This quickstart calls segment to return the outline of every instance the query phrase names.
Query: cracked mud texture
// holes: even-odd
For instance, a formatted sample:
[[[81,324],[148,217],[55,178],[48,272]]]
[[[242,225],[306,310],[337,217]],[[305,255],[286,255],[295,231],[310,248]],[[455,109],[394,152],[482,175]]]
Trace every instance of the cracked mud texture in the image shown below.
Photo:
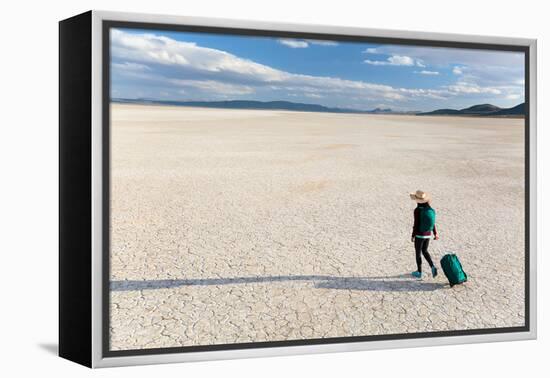
[[[522,119],[433,117],[311,113],[280,111],[231,110],[112,104],[110,347],[116,350],[203,345],[524,326],[524,136]],[[414,204],[407,195],[418,188],[432,193],[441,240],[430,242],[430,251],[436,264],[446,252],[457,252],[469,277],[468,283],[450,288],[441,270],[437,279],[415,280],[408,275],[415,269],[414,251],[410,237]],[[430,272],[424,260],[424,272]]]

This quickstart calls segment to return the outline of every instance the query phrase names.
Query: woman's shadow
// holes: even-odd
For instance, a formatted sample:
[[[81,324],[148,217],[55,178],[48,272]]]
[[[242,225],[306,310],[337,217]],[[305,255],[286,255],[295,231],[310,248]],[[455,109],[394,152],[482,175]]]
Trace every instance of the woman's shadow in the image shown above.
[[[258,276],[223,278],[191,279],[145,280],[130,280],[110,281],[110,287],[111,291],[133,291],[162,289],[191,286],[215,286],[294,281],[313,282],[315,288],[324,289],[357,290],[386,292],[423,291],[433,291],[441,289],[448,285],[440,282],[418,280],[412,277],[408,274],[402,274],[393,276],[363,277],[340,277],[321,275],[297,275],[275,276]]]
[[[434,291],[449,286],[442,282],[426,281],[410,278],[405,275],[399,275],[391,277],[371,277],[345,278],[334,280],[326,280],[315,283],[315,288],[326,289],[337,289],[346,290],[367,291],[390,292]]]

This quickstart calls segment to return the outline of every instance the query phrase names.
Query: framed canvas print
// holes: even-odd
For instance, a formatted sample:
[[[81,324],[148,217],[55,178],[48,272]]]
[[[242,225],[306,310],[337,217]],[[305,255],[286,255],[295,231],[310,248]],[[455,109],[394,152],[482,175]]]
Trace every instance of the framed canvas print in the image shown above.
[[[60,22],[60,356],[87,366],[98,367],[279,355],[527,339],[536,338],[536,40],[443,34],[91,11]]]

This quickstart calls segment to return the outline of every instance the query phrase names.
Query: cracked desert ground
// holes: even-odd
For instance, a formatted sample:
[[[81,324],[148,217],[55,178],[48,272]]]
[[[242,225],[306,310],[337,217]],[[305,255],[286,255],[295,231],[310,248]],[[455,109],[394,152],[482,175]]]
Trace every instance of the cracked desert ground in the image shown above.
[[[524,139],[522,119],[339,114],[254,110],[233,110],[117,104],[111,105],[111,196],[110,347],[114,350],[186,346],[506,327],[524,326]],[[457,252],[469,277],[468,283],[450,288],[441,270],[437,279],[414,280],[408,276],[415,268],[414,250],[410,238],[414,205],[407,194],[418,188],[432,193],[441,240],[431,242],[430,251],[437,264],[445,252]]]

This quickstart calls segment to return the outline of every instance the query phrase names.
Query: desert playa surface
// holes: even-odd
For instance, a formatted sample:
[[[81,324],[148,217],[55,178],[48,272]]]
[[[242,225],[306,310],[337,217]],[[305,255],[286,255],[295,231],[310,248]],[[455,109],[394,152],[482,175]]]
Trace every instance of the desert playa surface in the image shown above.
[[[111,350],[116,350],[425,332],[523,326],[524,322],[525,195],[524,178],[524,132],[523,119],[341,114],[254,110],[232,110],[113,104],[111,142],[111,295],[110,322]],[[411,233],[414,204],[407,195],[418,188],[432,193],[441,240],[430,242],[431,255],[438,264],[444,253],[457,252],[469,277],[469,283],[450,288],[442,272],[435,280],[429,275],[419,281],[409,276],[416,268]],[[430,272],[424,260],[424,272]]]

